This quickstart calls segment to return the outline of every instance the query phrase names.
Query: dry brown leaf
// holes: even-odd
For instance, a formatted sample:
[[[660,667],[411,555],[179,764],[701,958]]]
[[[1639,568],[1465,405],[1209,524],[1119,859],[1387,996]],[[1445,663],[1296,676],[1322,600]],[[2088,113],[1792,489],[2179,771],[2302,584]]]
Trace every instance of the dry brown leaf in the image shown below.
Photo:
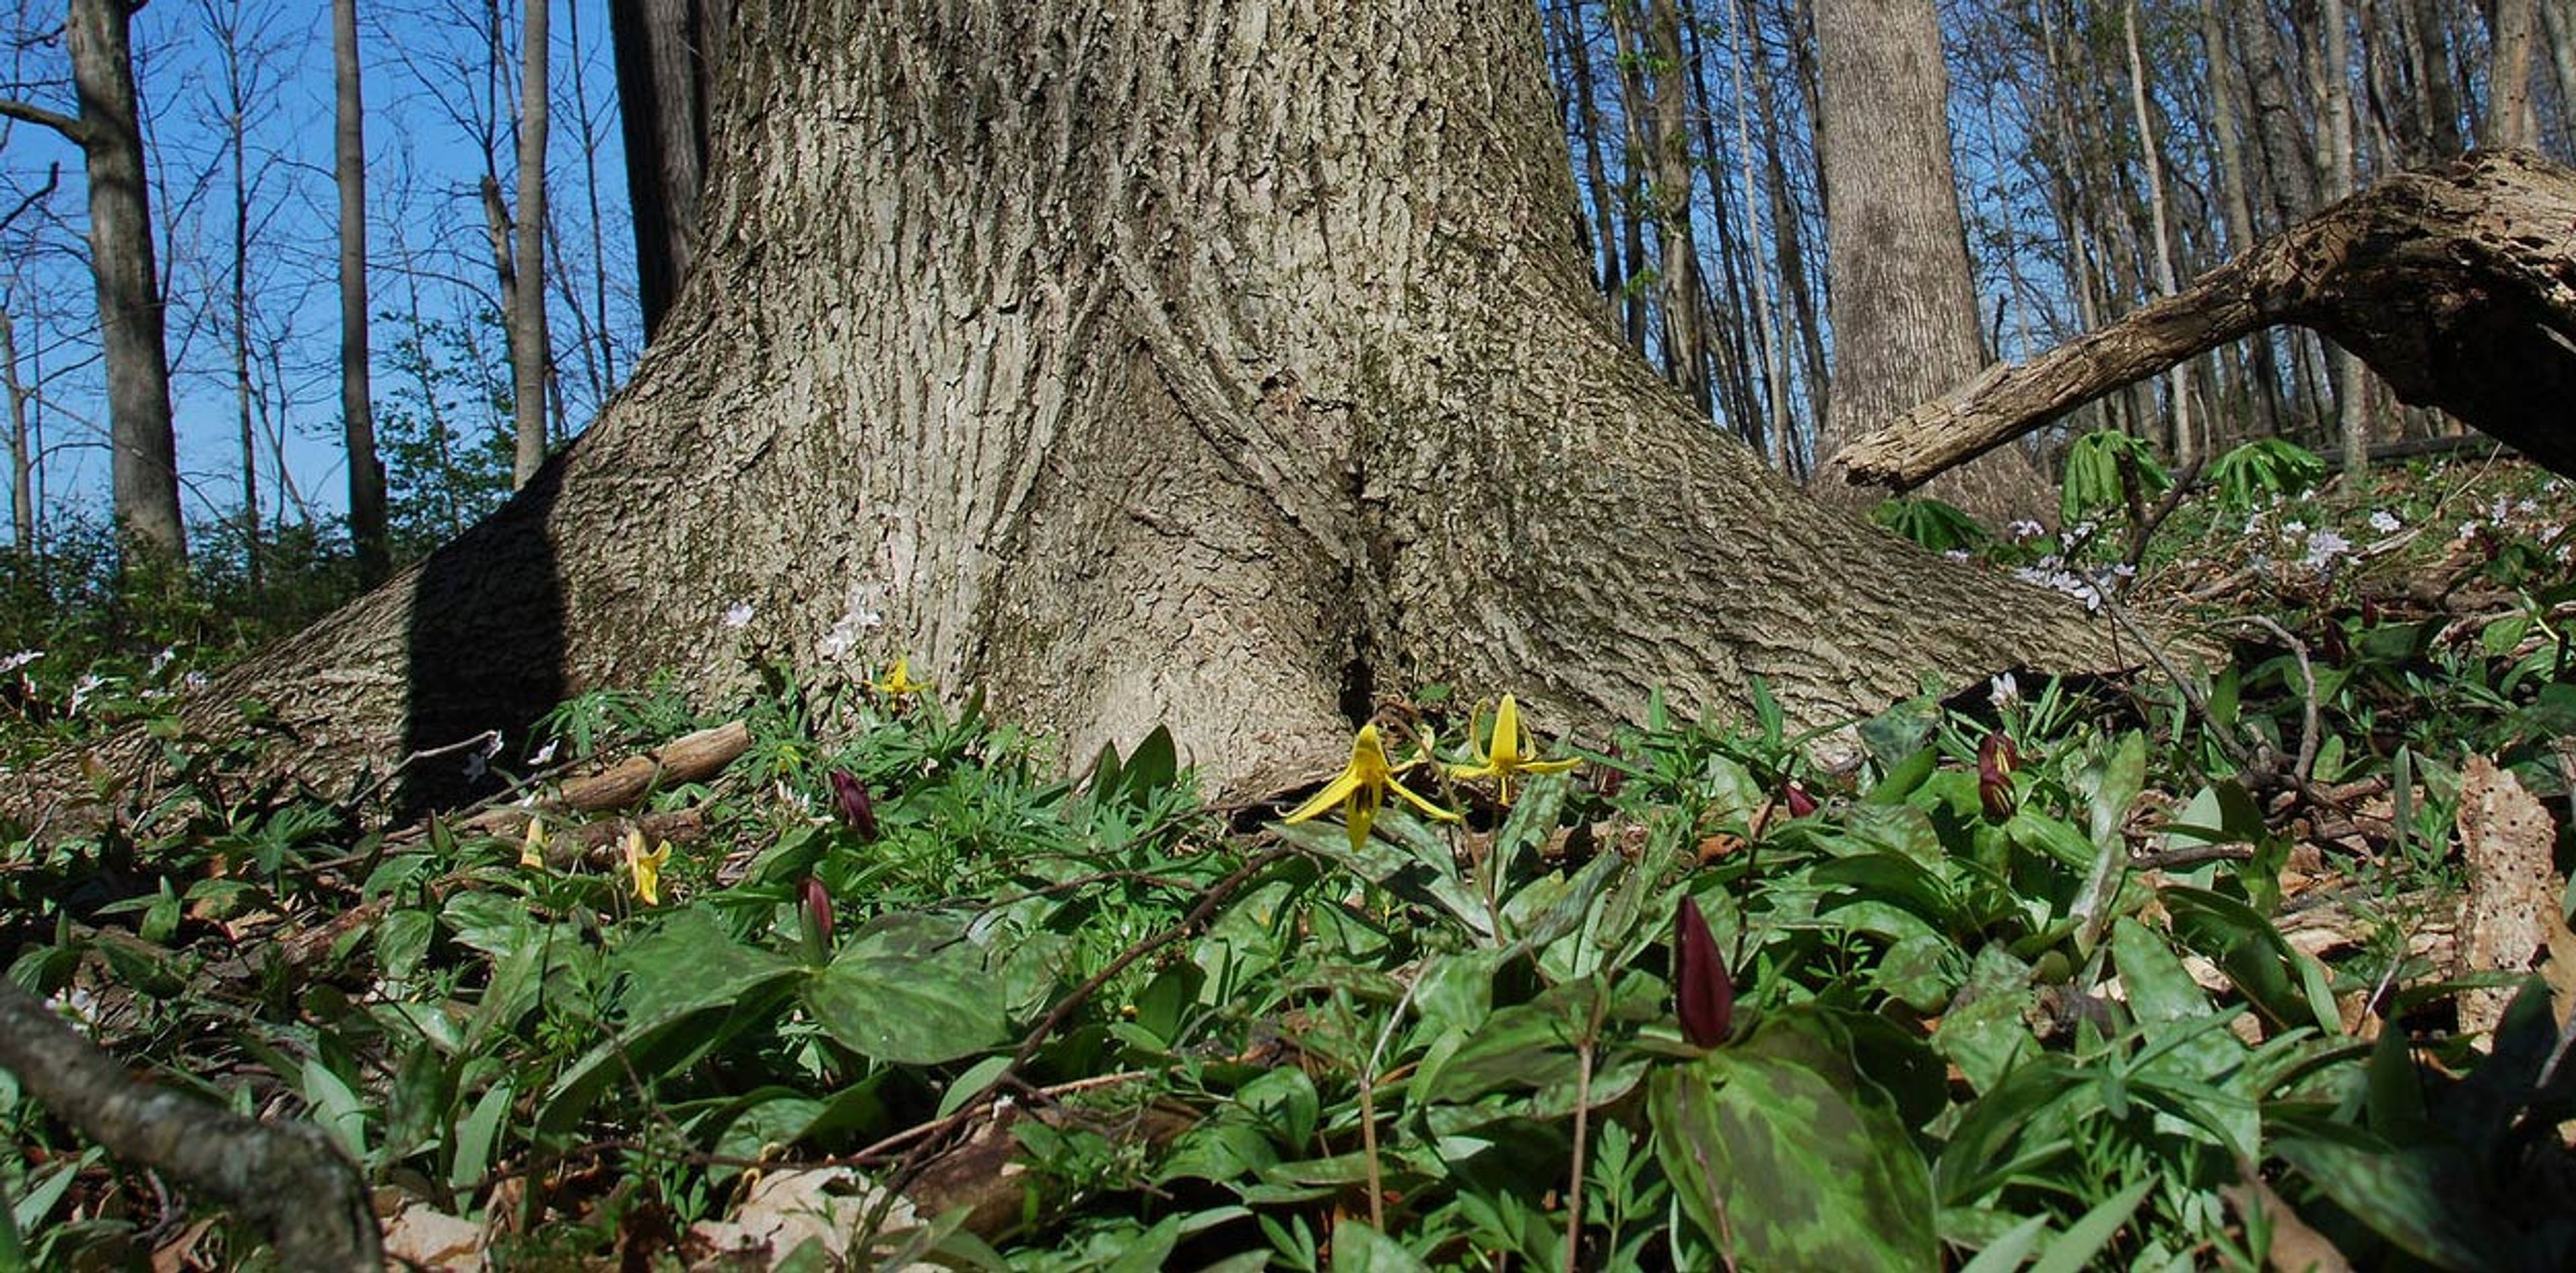
[[[383,1252],[389,1263],[448,1273],[478,1273],[488,1267],[484,1226],[440,1212],[421,1201],[410,1201],[384,1225]]]
[[[2242,1217],[2259,1213],[2268,1223],[2271,1238],[2265,1265],[2276,1273],[2351,1273],[2351,1264],[2333,1244],[2309,1225],[2258,1176],[2250,1175],[2243,1183],[2223,1187],[2221,1193]]]
[[[2468,885],[2461,909],[2458,973],[2492,971],[2524,972],[2539,967],[2550,984],[2557,1018],[2563,1020],[2576,1001],[2576,935],[2571,935],[2559,910],[2565,887],[2553,864],[2554,824],[2545,807],[2510,773],[2499,769],[2488,757],[2472,755],[2462,767],[2458,824],[2468,870]],[[2510,988],[2468,990],[2461,998],[2460,1026],[2463,1031],[2490,1035],[2514,995]]]
[[[769,1172],[752,1183],[733,1220],[700,1222],[690,1228],[693,1247],[721,1256],[756,1255],[774,1265],[809,1240],[817,1240],[836,1264],[846,1257],[849,1245],[879,1200],[877,1189],[863,1175],[845,1166],[810,1169],[785,1169]],[[888,1232],[916,1227],[918,1220],[909,1202],[897,1197],[882,1220],[881,1229]]]

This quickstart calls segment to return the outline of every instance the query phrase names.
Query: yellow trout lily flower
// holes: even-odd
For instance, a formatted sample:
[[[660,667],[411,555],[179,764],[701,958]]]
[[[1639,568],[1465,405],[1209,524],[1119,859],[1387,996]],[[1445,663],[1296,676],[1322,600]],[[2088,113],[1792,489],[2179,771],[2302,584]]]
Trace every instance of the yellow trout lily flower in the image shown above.
[[[1292,824],[1309,820],[1339,805],[1343,810],[1350,841],[1355,853],[1366,843],[1371,823],[1390,790],[1436,821],[1457,821],[1461,815],[1437,806],[1397,782],[1375,725],[1363,725],[1355,738],[1349,764],[1331,783],[1282,821]]]
[[[666,841],[649,853],[645,852],[643,835],[640,828],[629,829],[623,845],[623,854],[638,896],[646,906],[659,905],[658,881],[661,869],[669,860],[670,848]]]
[[[547,836],[541,819],[532,816],[529,820],[519,861],[521,868],[543,870],[547,864],[545,855]]]
[[[882,680],[866,682],[867,688],[885,696],[898,699],[907,696],[919,694],[930,688],[930,683],[913,680],[909,671],[907,658],[898,656]]]
[[[1505,693],[1495,713],[1489,744],[1477,744],[1475,722],[1471,720],[1470,745],[1478,763],[1448,767],[1452,778],[1465,779],[1491,777],[1497,780],[1499,801],[1507,806],[1511,802],[1510,783],[1515,774],[1542,774],[1568,771],[1581,762],[1574,759],[1542,761],[1531,758],[1536,751],[1528,731],[1521,723],[1514,696]]]

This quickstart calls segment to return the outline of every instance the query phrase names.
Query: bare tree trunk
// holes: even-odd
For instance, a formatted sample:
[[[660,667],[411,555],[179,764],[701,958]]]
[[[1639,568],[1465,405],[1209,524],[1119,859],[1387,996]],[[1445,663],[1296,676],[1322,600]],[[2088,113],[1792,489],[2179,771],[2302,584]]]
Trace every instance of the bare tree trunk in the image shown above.
[[[520,123],[518,135],[518,182],[513,269],[516,280],[509,320],[516,433],[513,469],[513,487],[525,487],[545,460],[548,442],[547,395],[551,356],[545,298],[546,174],[548,121],[549,18],[552,0],[524,0]]]
[[[1947,82],[1937,15],[1931,0],[1817,0],[1814,13],[1825,109],[1818,128],[1828,194],[1836,370],[1832,407],[1820,433],[1820,457],[1974,374],[1983,363],[1977,307],[1956,194],[1947,122]],[[2016,451],[2006,451],[1941,483],[1932,493],[1996,521],[2026,505],[2038,488],[2036,472]],[[1846,501],[1853,497],[1840,476],[1820,466],[1815,480]]]
[[[1705,411],[1711,406],[1708,366],[1709,351],[1703,328],[1697,245],[1692,222],[1695,185],[1688,120],[1688,70],[1683,56],[1676,0],[1648,0],[1646,43],[1652,73],[1647,76],[1655,179],[1654,190],[1667,373],[1677,387]]]
[[[1091,0],[823,5],[746,0],[716,107],[699,271],[622,395],[497,516],[355,605],[216,682],[204,711],[254,691],[275,705],[310,765],[347,767],[498,727],[513,737],[563,695],[670,671],[713,698],[746,686],[754,663],[785,665],[825,697],[901,653],[925,676],[1061,738],[1071,757],[1166,726],[1219,793],[1266,793],[1331,771],[1378,696],[1438,681],[1477,695],[1512,689],[1531,710],[1578,729],[1639,717],[1658,690],[1680,712],[1741,713],[1757,675],[1798,722],[1830,725],[1937,678],[2123,661],[2073,603],[1918,551],[1783,484],[1600,327],[1590,278],[1569,249],[1575,194],[1550,109],[1536,9],[1510,0],[1387,0],[1302,11]],[[415,767],[426,800],[455,772]]]
[[[338,204],[338,266],[340,337],[339,386],[348,477],[349,525],[360,583],[368,588],[380,583],[392,572],[384,469],[377,452],[373,420],[368,300],[364,118],[356,0],[333,0],[335,115],[335,176]]]
[[[701,234],[699,224],[708,142],[707,113],[713,67],[721,65],[731,4],[692,0],[610,0],[609,7],[639,267],[638,286],[648,343],[661,325],[690,270]]]
[[[81,112],[77,119],[17,101],[0,101],[0,113],[53,129],[83,148],[88,177],[91,263],[98,297],[102,350],[109,389],[112,501],[121,531],[132,546],[168,565],[185,564],[186,542],[179,498],[160,279],[155,266],[148,189],[130,47],[129,11],[123,0],[71,0],[64,30]]]
[[[2152,227],[2156,295],[2170,296],[2178,289],[2159,137],[2150,111],[2138,30],[2139,0],[2129,0],[2123,9],[2123,27],[2131,102],[2147,185],[2147,202]],[[2168,378],[2172,421],[2172,453],[2178,466],[2191,466],[2202,454],[2192,415],[2190,386],[2186,373],[2178,366]]]
[[[1648,207],[1646,169],[1654,149],[1646,138],[1641,117],[1650,117],[1651,109],[1644,81],[1645,54],[1636,39],[1628,8],[1635,0],[1608,0],[1605,7],[1617,57],[1617,78],[1620,86],[1623,140],[1621,213],[1624,251],[1628,273],[1620,293],[1627,341],[1642,353],[1647,351],[1651,312],[1648,294],[1636,282],[1646,259],[1641,211]]]
[[[1752,244],[1759,223],[1749,222],[1739,231],[1735,223],[1737,211],[1751,212],[1750,185],[1745,185],[1741,204],[1730,203],[1728,172],[1718,130],[1718,111],[1710,87],[1702,22],[1696,12],[1686,8],[1681,21],[1686,40],[1687,87],[1709,179],[1711,220],[1719,282],[1703,285],[1706,321],[1711,337],[1717,382],[1712,392],[1724,417],[1739,436],[1758,451],[1765,449],[1769,437],[1755,340],[1745,319],[1749,304],[1748,262],[1758,271]],[[1767,305],[1760,321],[1767,326]]]
[[[1756,331],[1768,393],[1765,405],[1773,468],[1784,473],[1788,472],[1791,431],[1783,333],[1775,322],[1769,272],[1758,258],[1751,262]],[[1761,223],[1754,200],[1757,180],[1750,118],[1755,106],[1754,94],[1748,92],[1747,65],[1761,58],[1746,0],[1735,0],[1733,18],[1736,29],[1731,45],[1732,90],[1741,174],[1742,213],[1749,246],[1758,234]],[[1760,105],[1769,107],[1767,88]]]
[[[5,391],[8,415],[13,534],[13,544],[20,554],[32,554],[36,547],[35,486],[32,479],[34,468],[26,406],[28,392],[19,376],[14,317],[8,305],[0,304],[0,391]]]
[[[2493,0],[2489,126],[2481,140],[2485,146],[2529,148],[2538,145],[2539,123],[2532,91],[2534,50],[2539,34],[2538,0]]]
[[[250,318],[251,193],[246,153],[250,120],[249,92],[238,9],[228,14],[209,6],[207,16],[218,41],[226,131],[224,153],[231,181],[230,221],[231,253],[228,302],[230,325],[229,353],[231,358],[242,491],[236,522],[241,541],[247,585],[255,603],[262,584],[259,477]]]
[[[1600,114],[1589,49],[1581,33],[1580,2],[1556,10],[1558,42],[1572,77],[1578,130],[1581,137],[1585,189],[1589,197],[1593,235],[1599,251],[1598,280],[1605,319],[1614,329],[1619,325],[1619,299],[1625,276],[1620,257],[1613,197],[1602,153]]]
[[[2576,12],[2570,12],[2565,5],[2540,7],[2541,30],[2556,88],[2560,135],[2567,145],[2576,145]]]
[[[2319,165],[2330,198],[2350,196],[2354,188],[2354,147],[2348,19],[2343,0],[2321,0],[2326,84],[2323,96],[2322,161]],[[2331,361],[2339,419],[2342,466],[2348,483],[2357,482],[2369,465],[2370,428],[2369,389],[2360,360],[2351,350],[2338,344],[2332,351]]]
[[[1761,53],[1755,12],[1748,7],[1744,16],[1748,39],[1758,41],[1749,49],[1756,102],[1762,119],[1765,189],[1782,292],[1797,333],[1805,378],[1807,417],[1811,425],[1820,424],[1831,409],[1832,374],[1823,339],[1823,318],[1808,264],[1801,208],[1791,194],[1784,131],[1781,125],[1772,76]],[[1783,444],[1777,463],[1783,472],[1800,471],[1819,456],[1799,451],[1793,439]]]
[[[597,152],[606,139],[589,89],[587,59],[580,35],[582,25],[576,12],[568,40],[575,122],[582,158],[582,189],[587,208],[590,299],[590,339],[584,342],[585,364],[592,367],[592,402],[603,402],[618,382],[617,356],[609,312],[610,281],[607,268]],[[568,282],[566,288],[568,302],[575,301]],[[567,306],[580,313],[577,302]]]

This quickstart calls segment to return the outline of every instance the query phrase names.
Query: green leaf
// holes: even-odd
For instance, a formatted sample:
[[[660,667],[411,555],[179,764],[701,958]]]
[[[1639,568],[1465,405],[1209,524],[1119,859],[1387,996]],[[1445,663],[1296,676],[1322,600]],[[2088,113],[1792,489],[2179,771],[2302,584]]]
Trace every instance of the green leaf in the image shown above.
[[[2014,1273],[2031,1254],[2047,1231],[2047,1217],[2042,1214],[2025,1218],[1987,1243],[1976,1257],[1960,1268],[1959,1273]]]
[[[450,1188],[467,1189],[480,1182],[490,1168],[504,1118],[508,1115],[515,1092],[509,1083],[500,1083],[486,1091],[467,1116],[457,1124],[454,1134],[454,1150],[449,1175]]]
[[[710,908],[695,906],[676,912],[628,945],[615,960],[628,985],[617,1035],[593,1047],[562,1074],[548,1090],[537,1121],[540,1134],[551,1135],[569,1128],[607,1085],[633,1070],[648,1079],[726,1041],[733,1028],[698,1031],[681,1039],[677,1059],[653,1055],[676,1028],[703,1015],[721,1015],[736,1023],[767,1015],[779,991],[806,970],[785,956],[736,943]],[[531,961],[535,951],[522,949],[509,962]]]
[[[355,1162],[369,1162],[366,1129],[367,1103],[361,1100],[354,1090],[317,1057],[308,1057],[301,1066],[301,1092],[312,1107],[312,1120],[335,1138]]]
[[[1428,1273],[1429,1266],[1394,1240],[1359,1220],[1346,1218],[1336,1222],[1332,1234],[1332,1273]]]
[[[418,970],[426,956],[435,930],[436,920],[429,912],[419,909],[401,909],[386,915],[376,925],[374,935],[377,963],[382,974],[388,981],[403,982]]]
[[[1134,1237],[1116,1260],[1104,1266],[1103,1273],[1159,1273],[1180,1239],[1180,1217],[1170,1215],[1145,1232]]]
[[[2154,1180],[2136,1182],[2094,1207],[2070,1226],[2064,1235],[2050,1245],[2041,1259],[2029,1269],[2029,1273],[2078,1273],[2090,1266],[2094,1256],[2110,1244],[2154,1185]]]
[[[981,948],[966,940],[956,926],[915,916],[896,916],[865,929],[830,965],[811,974],[802,988],[803,1001],[825,1031],[841,1044],[875,1060],[894,1064],[935,1065],[985,1050],[1005,1042],[1007,1024],[1001,979],[985,968]]]
[[[2512,1228],[2458,1186],[2478,1173],[2458,1156],[2432,1150],[2388,1148],[2308,1136],[2278,1138],[2271,1148],[2356,1219],[2413,1256],[2444,1270],[2473,1271],[2496,1267],[2487,1255]]]
[[[1782,1057],[1718,1052],[1697,1065],[1665,1066],[1651,1080],[1648,1100],[1657,1154],[1683,1210],[1712,1244],[1746,1267],[1916,1270],[1938,1267],[1931,1178],[1923,1158],[1895,1116],[1864,1094],[1842,1090],[1815,1071]]]

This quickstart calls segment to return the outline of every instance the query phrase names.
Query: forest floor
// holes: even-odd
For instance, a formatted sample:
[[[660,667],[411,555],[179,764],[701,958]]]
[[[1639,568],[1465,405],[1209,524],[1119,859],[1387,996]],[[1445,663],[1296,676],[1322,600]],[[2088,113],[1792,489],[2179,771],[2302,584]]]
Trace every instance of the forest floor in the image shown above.
[[[829,695],[771,676],[761,697],[709,715],[668,689],[576,699],[506,750],[420,759],[500,771],[507,797],[414,826],[372,822],[362,793],[252,779],[261,733],[191,737],[169,709],[205,667],[129,639],[0,654],[0,763],[35,764],[139,724],[162,743],[160,777],[93,776],[115,817],[78,836],[0,822],[0,945],[11,975],[133,1070],[244,1112],[321,1124],[374,1185],[390,1251],[416,1268],[1150,1268],[2565,1268],[2576,1255],[2576,1067],[2560,1064],[2576,990],[2564,868],[2576,846],[2575,487],[2513,462],[2471,458],[2382,469],[2364,489],[2294,494],[2320,474],[2274,451],[2224,462],[2140,544],[2098,457],[2070,483],[2069,530],[1979,531],[1929,505],[1888,509],[1893,529],[2232,651],[2218,672],[2055,683],[2022,671],[1856,722],[1865,755],[1830,770],[1771,712],[1719,724],[1664,711],[1614,738],[1530,737],[1439,685],[1384,704],[1376,726],[1400,784],[1453,822],[1376,789],[1290,824],[1291,806],[1209,807],[1163,736],[1077,766],[982,710],[971,687],[882,681]],[[0,1267],[260,1268],[259,1234],[146,1167],[110,1159],[0,1075]],[[683,782],[665,764],[616,808],[598,776],[643,755],[713,754]]]

